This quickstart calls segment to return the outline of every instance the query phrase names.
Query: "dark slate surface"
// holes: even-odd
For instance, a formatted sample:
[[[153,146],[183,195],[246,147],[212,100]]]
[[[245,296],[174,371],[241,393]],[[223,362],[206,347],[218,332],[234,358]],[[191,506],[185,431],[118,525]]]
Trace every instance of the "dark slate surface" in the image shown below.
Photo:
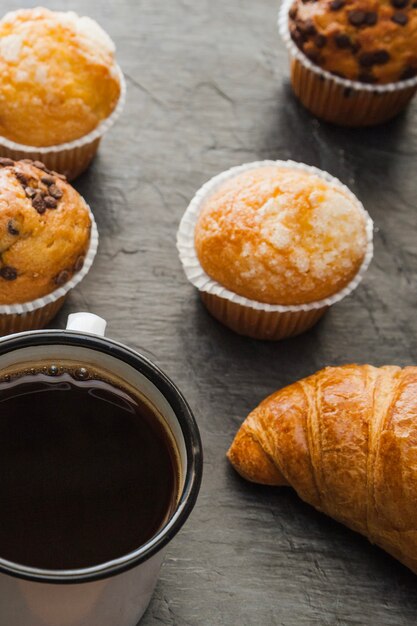
[[[190,520],[171,545],[153,601],[142,622],[143,626],[160,624],[184,626],[337,625],[380,624],[394,626],[416,624],[417,598],[415,576],[357,535],[312,510],[289,491],[251,486],[237,477],[226,463],[225,452],[243,418],[265,395],[324,366],[352,362],[417,364],[416,227],[417,101],[396,121],[375,129],[357,131],[333,128],[312,118],[295,102],[289,87],[286,53],[275,32],[276,3],[263,0],[78,0],[71,2],[44,2],[51,8],[75,9],[98,19],[118,44],[118,58],[129,84],[125,115],[105,139],[95,164],[75,185],[93,207],[101,234],[101,246],[93,271],[71,296],[55,325],[63,328],[67,314],[84,308],[107,318],[109,335],[138,349],[144,348],[184,391],[200,424],[205,450],[205,474],[199,501]],[[175,247],[176,227],[195,190],[211,176],[233,165],[262,158],[293,158],[322,168],[337,176],[357,193],[376,222],[375,258],[362,286],[349,298],[333,308],[314,330],[296,339],[270,344],[239,337],[209,317],[182,273]],[[1,1],[3,11],[33,2]]]

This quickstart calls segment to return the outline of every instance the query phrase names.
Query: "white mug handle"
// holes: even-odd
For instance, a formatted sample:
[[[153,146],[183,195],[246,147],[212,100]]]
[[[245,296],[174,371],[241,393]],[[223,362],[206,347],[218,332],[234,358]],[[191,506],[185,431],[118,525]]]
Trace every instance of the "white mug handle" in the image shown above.
[[[69,315],[68,317],[66,329],[69,330],[98,335],[100,336],[104,336],[107,323],[104,319],[94,314],[87,312],[78,312]]]

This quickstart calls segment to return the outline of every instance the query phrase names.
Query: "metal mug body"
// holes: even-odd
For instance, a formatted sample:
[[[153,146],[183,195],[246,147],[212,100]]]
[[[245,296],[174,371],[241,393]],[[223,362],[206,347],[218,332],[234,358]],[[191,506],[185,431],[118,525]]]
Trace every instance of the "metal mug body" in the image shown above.
[[[51,584],[21,579],[0,573],[0,624],[18,626],[136,626],[149,604],[157,581],[165,550],[163,549],[144,562],[131,569],[120,574],[99,580],[77,584]]]
[[[143,355],[104,337],[105,321],[89,313],[72,315],[66,331],[34,331],[21,333],[0,339],[0,370],[23,363],[34,363],[38,361],[66,359],[101,368],[115,374],[134,386],[152,402],[165,419],[175,439],[179,454],[181,477],[178,502],[174,512],[168,521],[152,539],[135,551],[109,562],[78,570],[44,570],[6,561],[0,557],[0,623],[12,626],[116,626],[136,626],[148,606],[156,583],[167,545],[184,523],[194,506],[200,486],[202,473],[202,449],[198,428],[188,405],[180,392],[165,374]]]

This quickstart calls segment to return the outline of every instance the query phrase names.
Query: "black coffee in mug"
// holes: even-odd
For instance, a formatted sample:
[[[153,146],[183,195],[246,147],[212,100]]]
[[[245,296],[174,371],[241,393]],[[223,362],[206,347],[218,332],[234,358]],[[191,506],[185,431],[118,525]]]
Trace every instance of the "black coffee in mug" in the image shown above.
[[[3,372],[0,378],[0,554],[2,558],[28,566],[55,570],[85,568],[123,556],[138,548],[155,535],[174,511],[178,497],[180,477],[178,454],[173,436],[161,415],[140,393],[115,377],[88,366],[67,362],[20,366],[19,370]]]

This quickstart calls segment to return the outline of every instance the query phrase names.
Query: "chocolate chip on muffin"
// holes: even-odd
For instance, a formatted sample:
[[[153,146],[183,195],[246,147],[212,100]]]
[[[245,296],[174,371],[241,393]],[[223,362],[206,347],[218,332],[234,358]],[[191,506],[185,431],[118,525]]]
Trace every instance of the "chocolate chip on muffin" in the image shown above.
[[[65,284],[70,279],[71,275],[69,271],[67,270],[62,270],[59,274],[54,277],[54,281],[57,286],[61,286]]]
[[[357,80],[364,83],[372,84],[376,83],[376,78],[372,73],[371,71],[362,71],[358,73]]]
[[[374,11],[369,11],[371,12],[367,12],[366,15],[365,22],[367,26],[372,26],[376,24],[378,20],[378,16],[376,12]]]
[[[37,193],[35,188],[28,186],[24,188],[24,190],[27,197],[31,199],[35,197]]]
[[[326,44],[327,39],[324,35],[318,34],[317,34],[314,39],[314,41],[315,45],[319,48],[323,48]]]
[[[309,49],[309,47],[306,47],[304,51],[306,56],[312,61],[316,63],[318,60],[319,55],[318,51],[313,49]]]
[[[48,170],[47,169],[44,163],[40,161],[35,160],[34,162],[33,160],[33,166],[44,171]]]
[[[14,220],[10,219],[8,222],[7,226],[7,230],[10,235],[14,236],[18,236],[20,233],[20,232],[16,226]]]
[[[382,65],[388,62],[390,58],[389,53],[385,50],[375,50],[377,51],[368,52],[364,53],[359,56],[359,62],[362,67],[371,67],[374,65]]]
[[[17,270],[14,268],[10,266],[4,266],[0,268],[0,277],[7,281],[12,281],[16,280],[17,276]]]
[[[353,10],[348,12],[348,19],[350,23],[354,26],[360,26],[365,23],[366,19],[366,14],[364,11],[360,10]]]
[[[296,17],[297,13],[297,7],[294,5],[293,4],[289,11],[289,14],[290,18],[294,19]]]
[[[346,49],[351,47],[351,40],[349,36],[343,33],[337,33],[335,36],[335,42],[338,48],[342,49]]]
[[[35,210],[40,214],[41,214],[45,213],[46,209],[47,208],[43,197],[41,193],[36,193],[36,194],[32,200],[32,205]]]
[[[0,166],[3,167],[12,166],[14,165],[14,161],[11,159],[3,157],[0,157]]]
[[[60,180],[67,181],[67,177],[64,174],[56,172],[57,171],[51,171],[51,175],[52,174],[56,177],[60,179]]]
[[[316,28],[313,23],[311,19],[306,19],[305,21],[301,21],[296,25],[298,25],[298,29],[301,33],[303,35],[306,37],[312,36],[316,34]]]
[[[84,265],[85,259],[86,258],[82,255],[80,255],[77,259],[75,264],[74,266],[74,270],[77,272],[81,270]]]
[[[405,80],[413,78],[417,75],[417,67],[407,66],[402,73],[400,77],[401,80]]]
[[[27,187],[29,183],[29,179],[27,175],[21,171],[19,170],[18,169],[15,173],[16,177],[24,188],[26,188]]]
[[[49,187],[49,195],[58,200],[62,198],[63,194],[63,192],[57,187],[55,183]]]
[[[395,23],[404,26],[408,23],[408,17],[405,13],[399,12],[395,12],[391,18],[391,20]]]
[[[344,7],[345,3],[345,0],[332,0],[332,2],[330,4],[330,10],[335,11],[337,11]]]
[[[50,186],[54,184],[55,182],[54,176],[46,175],[41,177],[41,182],[48,186]]]
[[[48,195],[43,198],[46,208],[53,209],[57,208],[58,204],[57,200],[53,197]]]

